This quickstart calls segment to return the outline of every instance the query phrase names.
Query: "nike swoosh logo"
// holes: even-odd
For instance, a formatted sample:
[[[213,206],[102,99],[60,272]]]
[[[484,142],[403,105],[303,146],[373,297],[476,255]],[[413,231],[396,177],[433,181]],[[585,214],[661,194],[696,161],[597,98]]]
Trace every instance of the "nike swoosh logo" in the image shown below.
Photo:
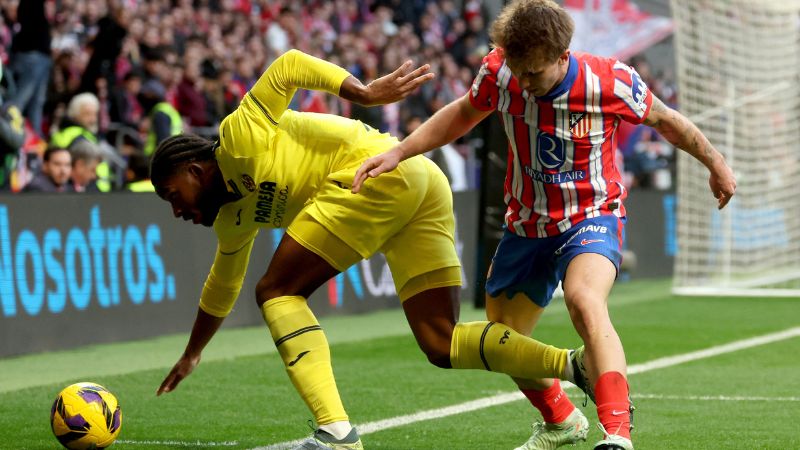
[[[294,365],[303,357],[307,354],[311,352],[309,351],[305,351],[303,352],[302,352],[292,361],[287,365],[290,367]]]
[[[598,239],[581,239],[583,240],[579,243],[583,246],[584,246],[588,244],[600,242],[604,242],[604,240]]]
[[[612,415],[617,416],[626,414],[629,411],[622,411],[612,410],[611,413]]]

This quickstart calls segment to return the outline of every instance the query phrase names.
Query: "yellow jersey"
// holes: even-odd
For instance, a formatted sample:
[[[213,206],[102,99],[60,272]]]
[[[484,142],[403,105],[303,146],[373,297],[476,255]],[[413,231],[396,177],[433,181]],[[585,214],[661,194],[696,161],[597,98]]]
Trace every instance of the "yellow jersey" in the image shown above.
[[[309,201],[322,183],[341,172],[342,189],[348,189],[357,167],[367,158],[387,150],[399,142],[395,138],[377,131],[361,122],[333,115],[295,112],[287,108],[297,88],[319,90],[338,95],[342,83],[350,74],[342,68],[295,50],[290,50],[273,62],[243,99],[237,109],[223,120],[219,129],[220,136],[216,159],[229,191],[240,198],[224,205],[215,220],[214,229],[218,239],[216,256],[203,290],[200,301],[201,308],[212,316],[223,317],[230,312],[243,283],[253,242],[261,227],[285,228]],[[366,138],[370,139],[370,145],[357,145]]]

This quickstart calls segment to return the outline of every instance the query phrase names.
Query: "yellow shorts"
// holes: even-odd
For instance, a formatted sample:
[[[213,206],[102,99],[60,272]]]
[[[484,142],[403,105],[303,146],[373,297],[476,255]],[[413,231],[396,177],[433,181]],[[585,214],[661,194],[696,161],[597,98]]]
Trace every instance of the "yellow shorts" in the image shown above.
[[[349,191],[357,166],[331,174],[314,196],[288,227],[287,232],[302,245],[320,256],[338,270],[343,271],[353,264],[379,251],[385,254],[397,290],[403,300],[429,288],[462,285],[460,264],[455,247],[455,223],[453,213],[452,196],[447,179],[438,167],[425,157],[419,156],[402,162],[397,169],[367,181],[359,194],[353,194]],[[408,282],[417,277],[412,284]]]

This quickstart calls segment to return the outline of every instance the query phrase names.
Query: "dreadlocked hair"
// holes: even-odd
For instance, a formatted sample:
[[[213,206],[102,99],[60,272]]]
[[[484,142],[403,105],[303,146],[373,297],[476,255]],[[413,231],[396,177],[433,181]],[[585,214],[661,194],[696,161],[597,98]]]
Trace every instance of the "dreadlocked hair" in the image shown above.
[[[157,186],[172,175],[183,165],[191,162],[211,160],[215,158],[215,150],[219,144],[197,135],[187,134],[182,134],[170,137],[161,142],[153,154],[150,166],[150,175],[152,183]]]

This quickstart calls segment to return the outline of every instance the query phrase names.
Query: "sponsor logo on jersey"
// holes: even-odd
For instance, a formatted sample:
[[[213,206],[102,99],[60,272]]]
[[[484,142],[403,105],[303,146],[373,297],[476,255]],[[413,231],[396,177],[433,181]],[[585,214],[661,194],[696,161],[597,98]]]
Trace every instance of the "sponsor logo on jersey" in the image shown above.
[[[558,184],[583,180],[586,178],[586,172],[582,170],[577,170],[552,173],[546,173],[536,170],[529,166],[525,166],[524,169],[526,174],[535,181],[547,184]]]
[[[268,181],[263,181],[259,186],[254,220],[258,223],[270,223],[276,227],[280,227],[285,213],[289,194],[289,190],[288,185],[277,191],[277,183]]]
[[[637,72],[633,68],[631,71],[632,87],[631,85],[632,95],[637,107],[642,111],[646,111],[646,100],[648,91],[648,87],[646,85],[642,80]]]
[[[591,129],[592,125],[591,118],[591,114],[584,112],[574,112],[570,114],[570,128],[572,135],[576,138],[582,138],[586,136]]]
[[[580,235],[586,232],[600,233],[604,234],[608,233],[608,227],[601,225],[595,225],[589,224],[583,226],[579,229],[560,247],[556,250],[555,255],[561,255],[565,247],[566,247],[575,239]],[[600,242],[604,242],[604,240],[598,239],[585,239],[585,238],[580,241],[580,245],[584,246],[591,243]]]
[[[542,166],[548,169],[556,169],[560,167],[564,164],[566,157],[565,150],[562,141],[554,136],[544,132],[539,131],[537,135],[537,158]]]
[[[250,192],[251,192],[255,191],[256,187],[256,186],[255,182],[251,176],[247,174],[243,174],[241,178],[242,185]]]

